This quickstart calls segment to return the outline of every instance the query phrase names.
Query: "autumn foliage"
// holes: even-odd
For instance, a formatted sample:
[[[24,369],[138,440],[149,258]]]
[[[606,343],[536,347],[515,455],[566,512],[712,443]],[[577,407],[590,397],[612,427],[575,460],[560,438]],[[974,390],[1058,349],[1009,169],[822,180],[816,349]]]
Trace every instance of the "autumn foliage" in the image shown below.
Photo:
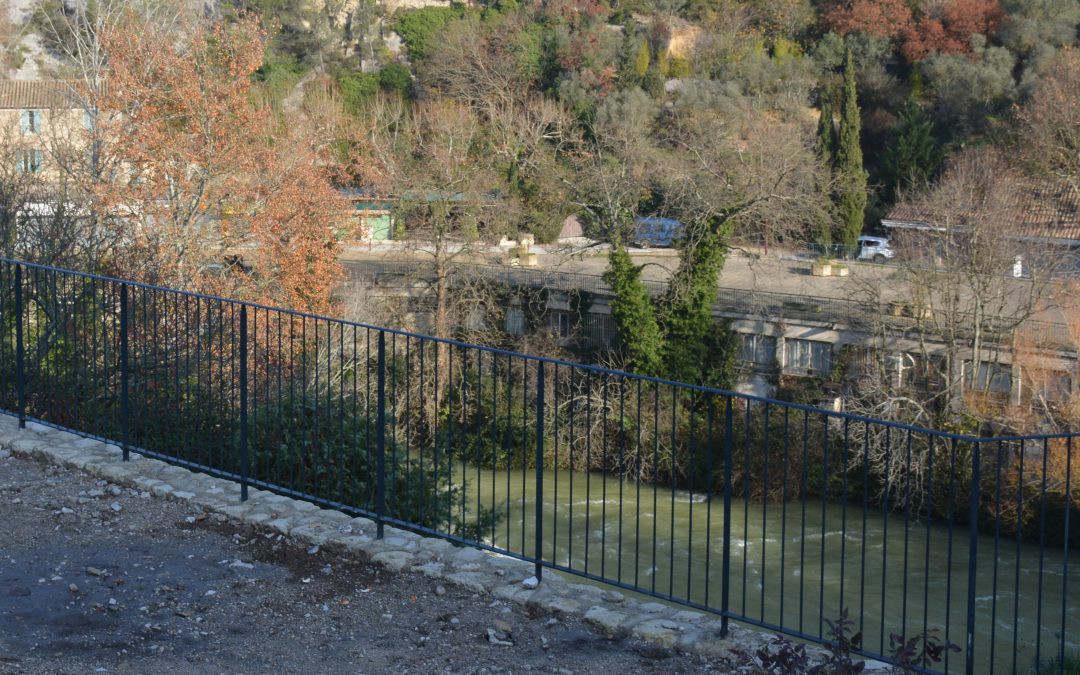
[[[298,131],[305,125],[293,124],[282,130],[268,110],[253,103],[251,75],[261,66],[267,38],[255,19],[245,18],[234,24],[196,24],[178,38],[132,17],[114,26],[101,38],[110,56],[106,93],[98,105],[98,126],[112,167],[88,186],[99,212],[108,214],[111,225],[122,230],[128,245],[116,255],[114,266],[119,274],[178,288],[216,292],[309,311],[324,312],[330,310],[330,290],[339,273],[332,225],[342,206],[331,182],[332,167],[318,145]],[[240,246],[250,272],[222,275],[215,263]]]
[[[971,51],[970,39],[973,34],[991,35],[997,32],[1006,16],[998,0],[949,0],[929,6],[916,13],[905,0],[842,0],[826,8],[822,18],[826,27],[841,35],[858,32],[892,40],[899,44],[901,54],[910,62],[914,63],[934,54],[962,54]]]
[[[911,27],[913,19],[912,10],[905,0],[842,0],[826,8],[822,17],[823,23],[831,30],[841,35],[846,35],[852,32],[860,32],[883,38],[896,39]]]
[[[909,62],[915,62],[934,54],[960,54],[970,52],[970,39],[973,34],[992,35],[1000,26],[1004,18],[1004,12],[997,0],[954,0],[943,8],[940,16],[925,15],[919,18],[916,24],[905,30],[900,51]]]

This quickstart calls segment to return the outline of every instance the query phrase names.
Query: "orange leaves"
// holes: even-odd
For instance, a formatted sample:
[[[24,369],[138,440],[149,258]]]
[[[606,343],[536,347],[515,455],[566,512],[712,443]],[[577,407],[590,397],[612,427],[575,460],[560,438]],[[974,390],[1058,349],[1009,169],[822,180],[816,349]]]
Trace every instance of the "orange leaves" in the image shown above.
[[[997,0],[954,0],[944,8],[939,16],[922,16],[918,22],[905,30],[901,52],[909,62],[915,62],[934,54],[962,54],[971,51],[970,39],[973,34],[991,35],[998,29],[1005,15]]]
[[[842,35],[856,31],[897,41],[904,58],[913,63],[935,54],[958,54],[970,52],[970,37],[975,34],[990,35],[996,32],[1005,18],[999,0],[951,0],[926,7],[920,14],[913,13],[909,4],[903,0],[840,0],[824,11],[823,22],[828,28]]]
[[[133,251],[124,274],[180,288],[218,292],[302,310],[325,312],[330,310],[331,288],[339,276],[332,225],[344,209],[332,185],[330,160],[314,150],[322,145],[306,137],[304,120],[292,120],[288,128],[277,128],[269,110],[252,103],[252,76],[261,65],[267,37],[255,18],[243,17],[235,23],[191,24],[179,37],[129,15],[102,35],[109,56],[108,90],[101,104],[101,130],[121,169],[89,186],[97,201],[128,233]],[[221,263],[228,247],[243,247],[250,274],[234,270],[225,277],[202,273],[208,264]]]
[[[265,112],[254,110],[247,99],[250,77],[261,61],[263,37],[253,20],[244,20],[232,27],[194,25],[180,39],[129,15],[102,34],[103,45],[110,55],[109,86],[101,106],[102,130],[121,165],[121,171],[93,189],[100,202],[117,210],[127,205],[126,214],[115,214],[146,236],[142,242],[158,267],[158,281],[186,287],[192,283],[203,245],[214,238],[215,223],[204,213],[242,186],[242,176],[261,163],[259,155],[265,153],[264,130],[269,119]]]
[[[912,10],[904,0],[851,0],[846,2],[838,2],[825,11],[823,21],[830,29],[841,35],[856,31],[884,38],[896,38],[912,25]]]
[[[337,260],[337,245],[332,226],[345,210],[341,196],[332,188],[326,168],[318,161],[319,157],[294,136],[278,140],[279,152],[263,177],[266,199],[263,209],[251,218],[251,240],[258,244],[252,260],[258,268],[272,273],[265,279],[273,285],[260,285],[259,299],[264,302],[275,302],[317,313],[330,313],[332,309],[329,289],[339,280],[341,273]]]

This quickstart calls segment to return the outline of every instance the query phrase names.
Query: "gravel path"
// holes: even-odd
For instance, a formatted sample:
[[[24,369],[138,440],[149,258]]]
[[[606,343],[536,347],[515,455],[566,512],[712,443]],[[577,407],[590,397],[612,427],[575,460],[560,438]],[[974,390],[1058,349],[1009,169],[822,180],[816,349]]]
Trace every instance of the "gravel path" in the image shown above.
[[[0,453],[0,672],[5,673],[259,673],[486,673],[509,672],[604,673],[674,673],[727,672],[728,664],[675,653],[622,636],[605,635],[571,617],[536,612],[409,572],[389,573],[378,565],[314,548],[302,548],[274,533],[238,529],[221,516],[97,480],[78,472]]]

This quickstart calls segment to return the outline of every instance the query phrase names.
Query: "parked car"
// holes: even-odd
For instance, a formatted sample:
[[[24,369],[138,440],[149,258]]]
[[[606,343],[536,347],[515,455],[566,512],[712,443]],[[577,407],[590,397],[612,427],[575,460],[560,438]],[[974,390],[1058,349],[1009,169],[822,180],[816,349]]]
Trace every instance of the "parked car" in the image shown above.
[[[884,237],[870,236],[860,236],[857,241],[858,247],[856,257],[857,260],[866,261],[871,261],[875,263],[882,263],[894,257],[894,252],[891,248],[889,239]]]
[[[635,228],[634,243],[641,248],[658,247],[670,247],[684,236],[684,225],[676,219],[659,217],[640,217],[635,220]]]

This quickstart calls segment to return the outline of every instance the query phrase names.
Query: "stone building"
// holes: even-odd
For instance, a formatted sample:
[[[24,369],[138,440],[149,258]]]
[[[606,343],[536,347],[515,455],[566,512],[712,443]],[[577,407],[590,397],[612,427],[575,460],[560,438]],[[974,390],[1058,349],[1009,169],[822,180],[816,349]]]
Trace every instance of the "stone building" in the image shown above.
[[[78,102],[73,84],[65,81],[45,80],[0,80],[0,159],[3,163],[3,174],[24,174],[39,179],[44,184],[54,183],[60,180],[65,162],[84,157],[90,162],[90,132],[93,127],[93,115]]]

